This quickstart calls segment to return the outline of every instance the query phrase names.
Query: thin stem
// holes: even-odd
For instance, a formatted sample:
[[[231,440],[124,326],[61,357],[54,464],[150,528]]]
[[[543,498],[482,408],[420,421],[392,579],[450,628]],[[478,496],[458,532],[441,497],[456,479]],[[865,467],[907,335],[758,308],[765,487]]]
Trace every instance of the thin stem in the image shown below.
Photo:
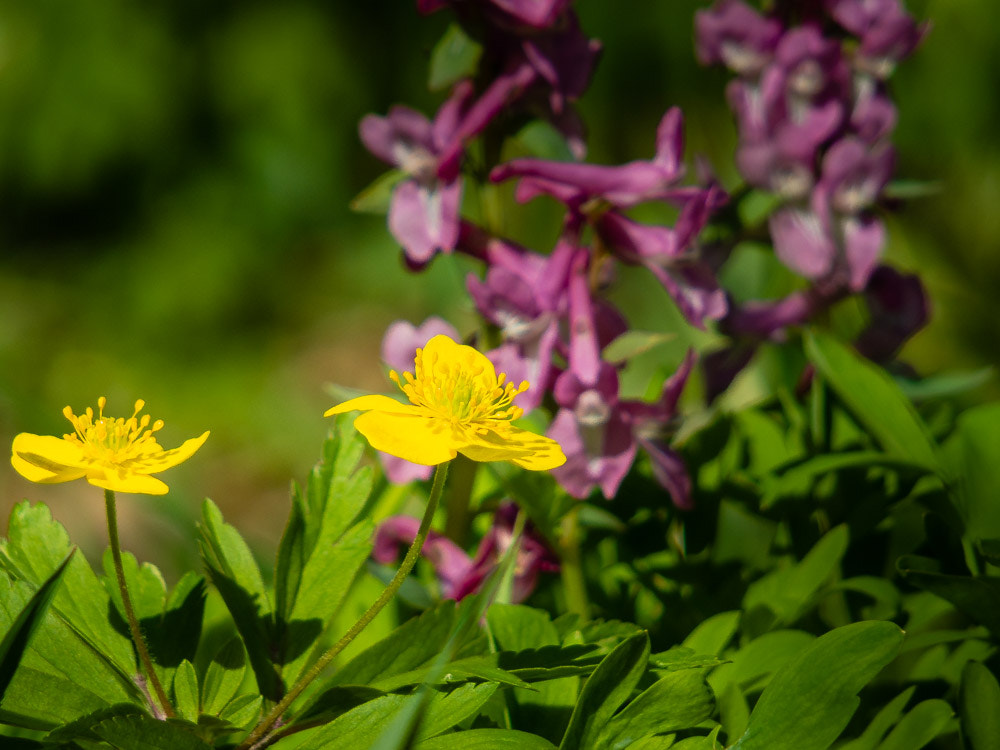
[[[116,500],[114,491],[105,489],[105,497],[108,533],[118,585],[132,640],[135,646],[144,671],[161,705],[162,710],[166,717],[174,717],[174,710],[156,673],[128,592],[123,566],[117,524]]]
[[[566,597],[567,611],[580,615],[584,620],[589,619],[589,603],[582,569],[580,547],[580,529],[578,508],[574,508],[563,518],[562,529],[560,572]]]
[[[476,473],[479,464],[459,454],[453,461],[446,505],[445,535],[459,546],[464,547],[468,536],[470,520],[470,505],[471,495]]]
[[[291,704],[305,689],[360,633],[379,613],[394,596],[416,563],[425,540],[442,494],[449,463],[437,465],[427,506],[414,540],[407,552],[399,569],[382,594],[338,642],[323,654],[311,668],[268,713],[236,750],[245,750],[249,748],[264,747],[266,743],[261,741],[265,734],[271,730]]]

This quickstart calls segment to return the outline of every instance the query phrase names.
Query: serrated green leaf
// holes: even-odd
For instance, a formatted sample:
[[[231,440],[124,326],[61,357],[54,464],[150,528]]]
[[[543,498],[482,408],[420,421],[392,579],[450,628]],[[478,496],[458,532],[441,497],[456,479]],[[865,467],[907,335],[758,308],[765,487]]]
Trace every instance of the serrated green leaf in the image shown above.
[[[451,23],[440,40],[436,43],[432,52],[429,69],[428,88],[432,91],[437,91],[450,86],[465,78],[474,77],[482,52],[482,46],[467,35],[458,23]]]
[[[235,528],[226,524],[219,510],[211,500],[206,499],[203,505],[199,544],[204,564],[211,580],[220,593],[243,640],[262,695],[272,700],[280,700],[283,690],[282,682],[272,660],[272,607],[259,569],[247,545]]]
[[[994,675],[982,663],[970,662],[963,668],[959,693],[959,709],[962,735],[970,750],[989,750],[1000,747],[1000,685]]]
[[[243,681],[246,667],[246,653],[240,638],[232,638],[217,652],[206,671],[201,692],[202,696],[202,709],[205,714],[218,715],[222,709],[236,694]]]
[[[648,634],[642,632],[632,636],[621,643],[600,663],[586,683],[576,704],[565,734],[560,745],[560,750],[584,750],[595,746],[599,734],[615,712],[629,696],[646,669],[650,650]]]
[[[409,176],[402,170],[394,169],[382,174],[359,193],[355,197],[350,203],[350,207],[353,211],[361,213],[384,214],[388,212],[393,190],[398,183]]]
[[[58,588],[50,607],[128,680],[137,668],[132,645],[128,637],[114,628],[107,616],[110,600],[105,589],[82,555],[72,557],[62,577],[65,585]],[[0,565],[15,579],[27,581],[39,587],[65,559],[70,549],[69,537],[64,528],[53,519],[48,508],[42,504],[32,505],[24,500],[12,509],[8,525],[8,538],[0,543]]]
[[[1,702],[28,647],[32,637],[42,624],[62,576],[76,550],[74,546],[64,560],[31,596],[15,617],[8,627],[4,628],[4,634],[0,642],[0,702]]]
[[[200,702],[198,676],[192,663],[185,659],[181,663],[175,673],[173,682],[174,698],[174,705],[180,718],[196,723],[200,710]]]
[[[919,750],[927,745],[943,731],[953,715],[953,710],[947,702],[937,699],[930,699],[917,704],[911,711],[907,713],[879,746],[877,750]]]
[[[943,476],[944,472],[935,442],[913,406],[900,391],[899,387],[884,370],[866,361],[831,336],[813,331],[806,338],[806,353],[820,374],[851,412],[856,420],[868,430],[888,453]]]
[[[412,750],[555,750],[555,745],[536,735],[516,730],[484,728],[468,730],[444,735],[418,742]]]
[[[767,686],[753,710],[747,729],[731,750],[827,750],[844,729],[859,704],[857,694],[899,651],[904,636],[898,626],[888,622],[871,621],[851,624],[826,633],[785,665]]]
[[[648,736],[694,727],[712,715],[715,707],[715,696],[699,670],[686,670],[670,673],[649,687],[611,718],[601,731],[594,747],[611,750],[624,750],[634,742]]]

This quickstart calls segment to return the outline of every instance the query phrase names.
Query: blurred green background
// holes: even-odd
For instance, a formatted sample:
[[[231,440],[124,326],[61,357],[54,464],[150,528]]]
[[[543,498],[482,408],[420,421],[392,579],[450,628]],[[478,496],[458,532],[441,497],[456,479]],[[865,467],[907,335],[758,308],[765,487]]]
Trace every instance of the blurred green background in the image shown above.
[[[476,324],[463,290],[468,263],[441,257],[421,276],[406,273],[382,217],[350,213],[348,201],[384,169],[357,140],[357,121],[401,101],[431,114],[442,99],[424,86],[431,49],[451,20],[446,12],[421,18],[410,1],[386,4],[306,1],[272,2],[0,0],[0,435],[7,445],[17,431],[62,435],[64,404],[82,410],[104,393],[112,415],[127,415],[135,398],[144,398],[153,417],[167,421],[160,440],[168,448],[208,428],[213,434],[197,457],[164,476],[172,488],[167,498],[135,497],[121,504],[123,544],[170,571],[192,559],[192,521],[202,496],[211,496],[250,539],[268,551],[280,533],[287,511],[289,478],[303,478],[319,454],[330,382],[368,390],[386,389],[378,354],[383,330],[394,319],[443,315],[466,333]],[[911,12],[934,23],[930,36],[891,81],[899,109],[897,177],[940,182],[940,193],[908,203],[890,221],[890,263],[920,272],[934,299],[934,322],[909,344],[904,356],[924,374],[996,364],[1000,272],[1000,51],[995,43],[1000,7],[989,0],[909,2]],[[658,118],[674,103],[685,111],[688,154],[705,153],[728,186],[737,181],[731,162],[735,133],[723,97],[726,72],[698,67],[692,53],[693,0],[579,1],[583,30],[604,41],[604,56],[580,109],[590,128],[590,158],[603,163],[650,157]],[[105,545],[100,491],[83,483],[45,487],[28,484],[8,467],[0,474],[0,513],[22,498],[45,501],[89,555]],[[637,306],[651,327],[668,304],[664,295]],[[997,396],[996,380],[973,394],[978,400]],[[537,228],[538,236],[554,238],[558,224]]]

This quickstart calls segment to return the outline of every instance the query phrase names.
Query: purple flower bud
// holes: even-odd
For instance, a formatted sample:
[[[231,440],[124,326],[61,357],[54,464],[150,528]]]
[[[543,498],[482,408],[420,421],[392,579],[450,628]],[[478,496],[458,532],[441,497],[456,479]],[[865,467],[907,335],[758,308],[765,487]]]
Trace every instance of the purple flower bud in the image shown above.
[[[926,325],[930,314],[929,301],[921,281],[916,275],[902,274],[888,266],[878,266],[872,275],[864,292],[870,315],[869,324],[857,340],[856,347],[864,356],[883,364],[889,362],[912,335]]]
[[[695,14],[696,50],[699,61],[704,65],[722,63],[740,76],[754,77],[770,62],[782,32],[781,24],[774,19],[766,18],[739,0],[723,0],[709,10],[700,10]]]
[[[897,62],[911,54],[928,30],[927,24],[917,24],[903,9],[899,0],[826,0],[827,9],[837,22],[847,30],[861,39],[861,44],[856,57],[857,64],[860,69],[883,80],[891,74]]]

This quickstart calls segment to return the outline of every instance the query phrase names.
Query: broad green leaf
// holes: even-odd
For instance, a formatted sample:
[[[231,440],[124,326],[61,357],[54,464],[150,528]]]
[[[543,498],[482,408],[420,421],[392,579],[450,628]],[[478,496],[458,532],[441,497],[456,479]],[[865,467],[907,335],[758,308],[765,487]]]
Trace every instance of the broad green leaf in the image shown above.
[[[428,88],[434,92],[448,87],[465,78],[474,77],[482,51],[482,46],[467,35],[458,23],[451,23],[432,51],[429,70]]]
[[[262,696],[272,700],[279,700],[283,692],[281,680],[272,661],[272,607],[259,569],[247,545],[235,528],[224,523],[221,513],[211,500],[205,499],[202,510],[202,521],[199,525],[202,558],[210,579],[220,593],[246,646],[250,663],[254,671]]]
[[[629,750],[667,750],[674,747],[674,741],[677,735],[671,734],[666,735],[660,735],[644,738],[636,742],[629,746]]]
[[[359,654],[335,673],[330,684],[342,684],[363,685],[382,679],[413,670],[426,664],[442,651],[449,639],[455,622],[456,609],[454,601],[445,601],[434,609],[408,621],[394,631],[390,635]]]
[[[603,750],[623,750],[636,741],[647,736],[694,727],[711,716],[715,707],[715,696],[705,681],[701,670],[686,670],[668,674],[648,688],[611,718],[600,733],[594,746]]]
[[[414,745],[413,750],[554,750],[556,746],[537,735],[515,730],[486,728],[456,732],[421,741]]]
[[[136,706],[115,706],[83,718],[50,733],[46,739],[54,743],[76,740],[104,741],[116,750],[209,750],[210,746],[197,736],[198,726],[180,720],[162,721],[153,718]]]
[[[218,715],[222,709],[236,694],[243,681],[246,667],[246,653],[241,640],[233,637],[216,653],[206,671],[201,692],[202,711],[207,714]]]
[[[713,667],[723,664],[727,661],[712,655],[699,654],[690,648],[682,646],[676,646],[664,652],[652,654],[649,659],[649,668],[659,671],[673,671]]]
[[[336,685],[327,689],[311,700],[307,708],[302,711],[295,719],[296,724],[326,723],[362,704],[383,696],[386,692],[364,685]]]
[[[894,456],[914,463],[932,472],[943,474],[937,447],[926,426],[898,386],[884,370],[868,362],[829,335],[812,331],[806,338],[806,353],[822,377],[834,390],[841,401],[848,407],[855,419],[867,429],[887,452]]]
[[[990,670],[979,662],[968,662],[963,670],[959,693],[959,710],[961,722],[961,732],[969,750],[990,750],[1000,747],[1000,685]]]
[[[350,203],[350,207],[353,211],[361,213],[383,214],[388,213],[392,192],[396,184],[408,177],[407,173],[398,169],[392,169],[381,175],[359,193],[355,197]]]
[[[826,633],[785,665],[772,679],[754,708],[746,731],[733,746],[733,750],[827,750],[844,729],[859,704],[858,691],[895,657],[904,636],[897,626],[889,622],[869,621],[848,625]]]
[[[511,673],[497,666],[497,655],[485,655],[449,662],[444,666],[442,675],[431,683],[437,685],[446,685],[450,683],[471,681],[478,682],[494,682],[515,687],[530,687],[528,683]],[[370,683],[372,687],[386,692],[398,690],[406,686],[421,684],[428,680],[427,668],[424,667]]]
[[[990,576],[960,576],[939,573],[935,562],[913,555],[905,555],[898,560],[896,566],[901,575],[910,583],[934,594],[946,600],[965,615],[989,629],[995,636],[1000,635],[1000,577]]]
[[[500,686],[496,683],[475,685],[462,685],[452,690],[433,693],[420,722],[415,739],[419,740],[434,737],[464,721],[478,712]]]
[[[739,611],[727,611],[712,616],[700,623],[685,639],[682,645],[698,653],[715,654],[720,655],[735,635],[742,615]]]
[[[883,707],[864,731],[861,736],[844,745],[840,750],[875,750],[882,739],[893,725],[897,723],[903,714],[908,703],[916,689],[914,685],[897,696]]]
[[[30,728],[49,729],[115,703],[141,699],[137,688],[100,654],[76,631],[54,612],[54,607],[50,606],[37,623],[0,706],[0,721]],[[0,631],[9,633],[18,617],[36,593],[32,585],[24,581],[11,582],[5,575],[0,575]],[[63,577],[69,571],[72,561],[64,569]]]
[[[689,737],[681,740],[670,746],[671,750],[722,750],[722,745],[717,738],[722,726],[717,726],[706,736]]]
[[[646,669],[650,650],[648,634],[641,632],[625,640],[602,660],[586,683],[576,704],[565,734],[560,745],[560,750],[584,750],[595,746],[599,734],[613,715],[629,696]]]
[[[196,723],[199,713],[200,703],[198,676],[192,663],[187,660],[183,660],[175,672],[173,683],[174,705],[180,718]]]
[[[762,634],[732,654],[730,664],[723,665],[712,672],[709,682],[717,692],[721,692],[726,685],[732,683],[746,690],[759,690],[765,686],[773,674],[792,658],[800,653],[814,641],[815,637],[808,633],[800,630],[777,630]]]
[[[107,615],[110,602],[107,592],[82,555],[76,555],[71,560],[62,576],[64,584],[56,591],[51,608],[119,671],[123,678],[130,679],[137,667],[132,645],[128,637],[114,628]],[[26,500],[13,507],[9,520],[8,538],[0,542],[0,564],[13,578],[27,581],[38,587],[62,564],[70,550],[69,538],[64,528],[52,518],[49,509],[43,504],[30,505]]]
[[[920,750],[941,733],[953,715],[953,710],[947,702],[937,699],[930,699],[917,704],[896,726],[885,740],[879,745],[878,750]]]
[[[301,580],[302,570],[307,559],[305,548],[306,518],[308,514],[304,496],[300,487],[293,481],[291,493],[291,504],[288,519],[277,549],[274,577],[275,597],[275,611],[280,618],[286,618],[294,602]]]
[[[752,584],[747,590],[743,603],[748,616],[756,609],[766,609],[773,613],[775,624],[792,624],[812,606],[814,597],[823,585],[834,575],[847,548],[849,531],[844,523],[826,533],[800,562],[775,570]]]
[[[32,595],[14,618],[10,625],[4,629],[4,634],[0,642],[0,704],[12,679],[35,632],[39,629],[65,570],[76,550],[74,546],[65,559]]]
[[[975,407],[964,412],[958,418],[956,431],[949,441],[948,454],[952,464],[952,471],[959,479],[954,493],[965,524],[967,535],[973,539],[1000,539],[1000,503],[997,498],[1000,491],[1000,404],[994,403]]]

